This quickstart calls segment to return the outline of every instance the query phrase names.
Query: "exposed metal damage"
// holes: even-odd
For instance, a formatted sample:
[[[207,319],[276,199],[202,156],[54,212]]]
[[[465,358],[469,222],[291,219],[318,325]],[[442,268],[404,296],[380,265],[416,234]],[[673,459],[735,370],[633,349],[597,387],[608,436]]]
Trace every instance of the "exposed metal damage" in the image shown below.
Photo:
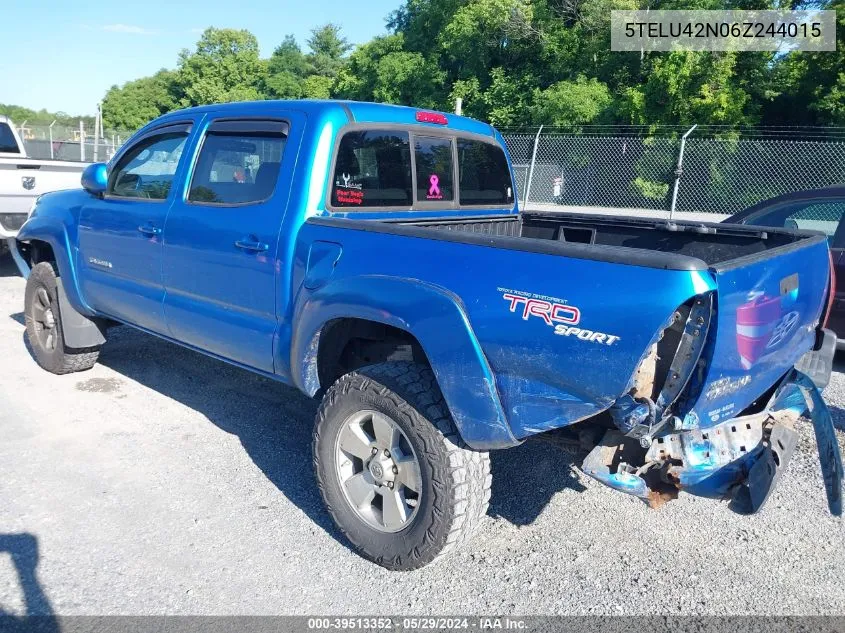
[[[702,429],[697,415],[683,404],[697,396],[698,387],[703,381],[695,375],[705,353],[705,342],[714,310],[712,295],[701,295],[674,313],[654,344],[647,350],[632,379],[630,391],[615,402],[609,413],[615,427],[607,430],[582,463],[582,470],[608,486],[638,497],[652,507],[658,507],[683,491],[699,496],[731,500],[731,509],[744,514],[756,513],[764,504],[788,464],[797,442],[796,421],[805,414],[813,422],[821,450],[833,436],[832,420],[825,404],[815,393],[808,378],[794,369],[784,377],[767,404],[749,413]],[[821,456],[831,512],[840,515],[842,468],[837,451],[827,451],[828,458]],[[689,410],[682,418],[676,412]]]
[[[652,439],[647,447],[614,429],[607,431],[602,439],[583,461],[583,471],[613,488],[637,496],[652,507],[658,507],[682,491],[700,496],[730,500],[732,509],[743,514],[756,513],[765,503],[788,464],[796,445],[798,436],[793,427],[800,417],[807,415],[814,425],[820,446],[833,434],[832,418],[822,400],[809,397],[808,378],[793,369],[784,379],[762,412],[738,417],[708,428],[666,433]],[[826,451],[830,458],[821,457],[831,513],[841,515],[842,464],[834,451]]]

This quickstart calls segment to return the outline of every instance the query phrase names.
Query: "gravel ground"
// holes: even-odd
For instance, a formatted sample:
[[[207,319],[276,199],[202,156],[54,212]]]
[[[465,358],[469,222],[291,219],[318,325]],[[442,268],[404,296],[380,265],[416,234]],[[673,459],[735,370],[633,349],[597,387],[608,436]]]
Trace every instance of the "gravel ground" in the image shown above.
[[[743,517],[731,513],[725,504],[684,496],[656,512],[575,472],[568,456],[550,443],[537,441],[493,454],[494,487],[489,517],[466,549],[421,571],[392,574],[353,555],[324,511],[311,474],[310,435],[316,404],[292,389],[126,328],[114,330],[97,366],[89,372],[58,377],[39,370],[25,348],[22,309],[24,283],[5,257],[0,270],[0,613],[117,614],[641,614],[845,614],[843,526],[828,514],[811,429],[803,424],[800,445],[771,502],[759,516]],[[845,375],[837,371],[824,396],[845,429]]]

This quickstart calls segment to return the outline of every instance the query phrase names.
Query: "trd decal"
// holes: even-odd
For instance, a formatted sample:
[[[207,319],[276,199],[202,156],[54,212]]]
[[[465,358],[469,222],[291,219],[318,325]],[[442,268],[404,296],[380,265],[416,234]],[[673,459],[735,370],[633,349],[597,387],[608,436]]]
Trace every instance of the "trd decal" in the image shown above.
[[[510,311],[515,312],[518,306],[522,305],[522,318],[527,321],[530,315],[542,318],[549,326],[555,323],[578,324],[580,320],[580,311],[577,307],[550,302],[545,300],[505,293],[502,298],[510,302]]]
[[[620,339],[620,337],[576,326],[581,322],[581,313],[580,309],[554,297],[525,293],[499,288],[503,298],[508,304],[510,312],[519,314],[524,321],[532,317],[541,319],[548,325],[554,327],[554,334],[562,336],[573,337],[586,341],[611,346]]]

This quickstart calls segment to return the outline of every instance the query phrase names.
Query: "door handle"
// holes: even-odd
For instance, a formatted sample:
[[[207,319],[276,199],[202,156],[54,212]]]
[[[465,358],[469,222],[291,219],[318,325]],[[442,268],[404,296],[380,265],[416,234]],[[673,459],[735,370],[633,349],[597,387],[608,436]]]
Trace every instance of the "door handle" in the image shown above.
[[[145,235],[151,236],[155,236],[161,234],[162,230],[161,228],[155,227],[151,225],[143,225],[139,226],[137,230],[141,233]]]
[[[258,241],[251,236],[249,238],[238,240],[234,243],[236,247],[246,251],[255,252],[266,252],[269,248],[269,244]]]

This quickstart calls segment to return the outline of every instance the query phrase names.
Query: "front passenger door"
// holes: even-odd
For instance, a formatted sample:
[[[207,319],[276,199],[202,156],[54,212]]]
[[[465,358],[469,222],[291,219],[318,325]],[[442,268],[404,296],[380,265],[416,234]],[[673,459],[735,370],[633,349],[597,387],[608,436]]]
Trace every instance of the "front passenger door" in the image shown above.
[[[175,194],[172,184],[179,177],[183,153],[191,128],[189,123],[156,128],[138,139],[119,156],[110,173],[106,192],[102,198],[91,197],[80,211],[77,265],[82,295],[90,306],[108,316],[160,333],[166,333],[162,304],[164,293],[161,275],[162,253],[161,235],[167,214]]]

